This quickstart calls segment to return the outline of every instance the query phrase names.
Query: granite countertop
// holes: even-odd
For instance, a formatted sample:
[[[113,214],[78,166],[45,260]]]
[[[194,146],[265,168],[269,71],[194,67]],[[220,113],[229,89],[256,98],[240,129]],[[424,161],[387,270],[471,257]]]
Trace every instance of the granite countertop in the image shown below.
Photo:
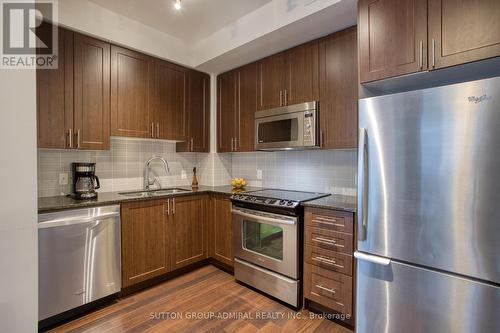
[[[38,213],[43,213],[70,209],[74,209],[98,206],[102,206],[115,204],[119,204],[123,202],[139,201],[144,200],[159,199],[168,197],[183,196],[195,194],[210,193],[219,193],[223,194],[244,193],[259,190],[262,188],[246,187],[245,190],[239,190],[235,191],[231,186],[199,186],[199,189],[194,190],[189,186],[178,186],[177,188],[189,190],[185,192],[147,197],[131,197],[118,194],[125,192],[133,192],[129,190],[117,192],[107,192],[99,193],[97,198],[92,200],[76,200],[66,196],[44,197],[38,198]]]
[[[303,203],[303,206],[307,207],[320,208],[340,210],[350,212],[356,212],[357,208],[357,198],[354,196],[347,196],[334,194],[329,196],[320,198],[315,200],[308,201]]]

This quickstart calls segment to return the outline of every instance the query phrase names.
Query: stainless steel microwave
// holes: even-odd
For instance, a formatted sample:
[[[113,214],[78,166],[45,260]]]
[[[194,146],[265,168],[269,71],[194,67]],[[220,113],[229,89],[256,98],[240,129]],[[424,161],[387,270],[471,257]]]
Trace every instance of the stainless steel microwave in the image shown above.
[[[260,111],[255,112],[255,150],[282,150],[319,148],[319,103],[315,101]]]

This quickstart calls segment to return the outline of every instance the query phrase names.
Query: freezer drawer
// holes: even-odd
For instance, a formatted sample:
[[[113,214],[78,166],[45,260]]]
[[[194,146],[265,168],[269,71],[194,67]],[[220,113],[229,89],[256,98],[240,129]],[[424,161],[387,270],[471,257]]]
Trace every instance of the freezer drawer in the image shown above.
[[[438,333],[442,332],[467,333],[500,332],[500,321],[498,317],[500,306],[500,288],[495,286],[455,276],[392,261],[386,265],[357,259],[357,299],[356,303],[357,333],[372,333],[376,332],[393,333]]]
[[[121,286],[120,225],[120,206],[108,206],[44,214],[39,215],[38,231],[39,265],[39,321],[120,291]]]

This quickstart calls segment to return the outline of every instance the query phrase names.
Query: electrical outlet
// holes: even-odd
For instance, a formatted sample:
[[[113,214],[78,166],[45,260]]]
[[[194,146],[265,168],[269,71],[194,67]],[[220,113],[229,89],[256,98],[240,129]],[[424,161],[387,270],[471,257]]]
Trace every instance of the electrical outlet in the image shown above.
[[[262,179],[263,175],[262,171],[261,169],[257,169],[257,179],[260,180]]]
[[[59,185],[68,185],[68,173],[60,173],[59,176]]]
[[[181,179],[187,179],[187,174],[185,170],[181,170]]]

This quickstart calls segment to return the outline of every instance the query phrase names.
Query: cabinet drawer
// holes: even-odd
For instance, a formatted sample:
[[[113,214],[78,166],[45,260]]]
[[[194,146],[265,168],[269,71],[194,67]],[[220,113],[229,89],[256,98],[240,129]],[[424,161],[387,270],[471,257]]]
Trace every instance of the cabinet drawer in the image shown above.
[[[320,229],[319,228],[305,227],[305,243],[311,245],[326,249],[344,253],[352,255],[353,249],[353,235],[339,232]]]
[[[343,274],[332,272],[310,264],[304,264],[304,297],[320,304],[336,311],[346,314],[352,314],[352,278]]]
[[[340,253],[310,245],[305,245],[305,250],[304,254],[305,262],[312,265],[318,266],[322,268],[352,276],[352,265],[353,259],[351,255]]]
[[[306,208],[305,213],[305,225],[307,226],[336,231],[353,234],[353,213],[344,212],[331,210],[314,208]]]

